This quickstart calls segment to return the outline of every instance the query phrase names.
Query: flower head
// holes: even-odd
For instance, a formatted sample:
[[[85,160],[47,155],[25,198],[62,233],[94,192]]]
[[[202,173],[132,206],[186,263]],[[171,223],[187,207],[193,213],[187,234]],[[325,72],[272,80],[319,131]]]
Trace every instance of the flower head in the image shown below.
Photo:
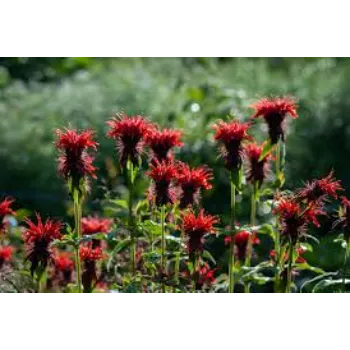
[[[4,231],[5,227],[4,218],[8,215],[14,215],[16,214],[11,207],[14,201],[14,199],[7,197],[1,202],[0,203],[0,234]]]
[[[232,239],[236,248],[236,252],[238,259],[242,261],[244,260],[246,256],[249,239],[252,235],[252,244],[255,245],[260,244],[260,241],[256,234],[248,231],[243,230],[238,232],[234,235],[228,236],[225,237],[225,245],[230,244],[230,243]]]
[[[0,246],[0,269],[2,268],[5,262],[9,262],[11,260],[13,252],[13,248],[10,246]]]
[[[230,122],[219,121],[219,123],[214,125],[213,127],[216,132],[214,139],[221,143],[221,154],[225,161],[225,165],[228,170],[232,171],[232,170],[236,171],[241,167],[242,163],[242,141],[251,139],[250,135],[248,135],[247,131],[250,125],[251,124],[245,123],[241,123],[234,120]]]
[[[74,262],[70,253],[66,252],[63,252],[55,254],[54,258],[54,262],[55,274],[57,278],[66,284],[70,282],[72,278],[72,273],[74,269]]]
[[[212,188],[211,181],[213,179],[213,175],[212,170],[204,166],[196,168],[191,168],[186,164],[182,163],[178,163],[177,170],[176,183],[180,186],[181,190],[180,199],[180,208],[185,208],[191,206],[198,201],[199,194],[201,189],[208,190]]]
[[[178,130],[166,129],[161,130],[153,129],[146,135],[146,143],[151,149],[153,154],[153,158],[159,161],[159,162],[167,160],[172,161],[172,156],[169,151],[175,147],[180,147],[184,144],[181,142],[182,132]]]
[[[89,216],[90,217],[84,217],[81,222],[82,226],[82,233],[85,235],[93,235],[99,233],[108,233],[112,230],[113,220],[111,219],[102,218]],[[101,240],[96,239],[92,239],[93,247],[94,248],[101,245]]]
[[[71,187],[81,190],[81,180],[89,176],[96,179],[96,173],[95,175],[96,168],[92,165],[94,158],[87,153],[88,149],[96,150],[98,145],[93,139],[94,132],[90,130],[85,130],[79,133],[74,129],[65,129],[64,131],[60,130],[56,130],[57,139],[56,144],[57,149],[62,152],[58,160],[58,171],[67,181],[71,180]]]
[[[103,259],[104,255],[100,247],[93,248],[92,245],[88,245],[80,247],[80,257],[83,264],[82,282],[84,290],[84,292],[91,293],[93,288],[93,283],[97,281],[96,262]]]
[[[26,260],[30,261],[31,265],[31,273],[33,274],[39,266],[44,269],[45,269],[51,259],[52,261],[52,252],[50,246],[53,240],[61,238],[61,229],[63,228],[63,224],[57,220],[57,222],[47,219],[44,224],[39,214],[36,214],[37,221],[36,225],[32,220],[26,219],[25,221],[28,227],[27,227],[23,235],[23,239],[26,245],[27,253]]]
[[[301,206],[295,199],[291,198],[282,198],[273,212],[278,215],[280,220],[282,229],[282,233],[285,238],[289,238],[294,245],[301,236],[305,233],[307,226],[311,223],[318,227],[320,226],[317,216],[321,215],[325,215],[325,213],[319,205],[313,204],[308,205],[304,210]]]
[[[326,177],[306,183],[305,188],[301,189],[298,193],[298,197],[302,200],[306,199],[308,202],[312,202],[323,201],[331,197],[337,199],[339,191],[343,191],[340,181],[335,179],[333,176],[332,170]]]
[[[215,281],[215,275],[216,269],[211,269],[208,263],[204,263],[202,266],[197,269],[195,278],[196,282],[196,290],[200,290],[201,289],[205,286],[209,286],[216,282]]]
[[[182,228],[188,238],[188,250],[190,255],[197,252],[201,252],[203,249],[203,239],[205,235],[211,233],[215,233],[216,231],[213,225],[219,222],[218,218],[211,215],[205,214],[203,208],[197,216],[193,211],[189,211],[184,214],[182,218]]]
[[[346,238],[350,238],[350,200],[345,197],[346,196],[341,196],[341,205],[340,209],[338,213],[338,218],[335,222],[333,226],[336,227],[341,226],[344,230],[344,231]]]
[[[258,183],[259,187],[261,186],[266,177],[268,170],[269,166],[268,162],[271,157],[271,153],[267,154],[264,158],[260,160],[261,155],[263,150],[263,145],[258,145],[254,143],[249,143],[245,148],[245,154],[248,161],[248,166],[249,164],[247,175],[247,179],[250,183],[255,184],[253,183]]]
[[[293,119],[298,117],[296,109],[297,109],[296,101],[291,98],[264,98],[259,101],[255,103],[251,106],[255,111],[253,118],[264,117],[269,129],[269,136],[272,144],[276,144],[280,138],[283,141],[285,141],[285,131],[284,122],[287,115],[290,115]]]
[[[107,135],[107,136],[116,140],[119,153],[121,166],[125,167],[129,159],[136,167],[139,163],[139,158],[143,150],[144,142],[149,132],[155,128],[141,116],[134,116],[128,117],[127,115],[121,114],[110,120],[106,123],[111,127]]]
[[[177,173],[177,169],[175,165],[171,163],[165,161],[161,162],[156,161],[155,164],[152,164],[149,172],[148,170],[147,175],[154,181],[152,190],[151,191],[155,198],[156,205],[160,207],[161,206],[174,203],[176,198],[174,190],[172,186],[173,183],[176,179]]]

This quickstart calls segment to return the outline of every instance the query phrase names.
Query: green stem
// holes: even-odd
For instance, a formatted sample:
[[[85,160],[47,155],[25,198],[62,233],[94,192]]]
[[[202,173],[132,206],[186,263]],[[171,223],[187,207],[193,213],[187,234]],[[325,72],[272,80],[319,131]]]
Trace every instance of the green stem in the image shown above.
[[[291,293],[291,289],[292,273],[292,268],[294,247],[291,241],[289,244],[288,265],[287,274],[286,294],[287,293]]]
[[[193,293],[196,293],[196,286],[198,281],[199,275],[199,266],[198,268],[199,257],[198,252],[196,252],[194,253],[193,264]]]
[[[234,286],[235,282],[234,277],[234,241],[235,227],[236,195],[236,187],[234,183],[233,184],[232,174],[231,177],[231,182],[230,180],[231,188],[231,196],[230,211],[231,209],[230,217],[231,237],[230,241],[229,254],[229,293],[234,293]]]
[[[128,189],[129,193],[128,200],[128,226],[130,233],[130,238],[131,242],[130,247],[130,270],[132,275],[135,276],[136,272],[136,240],[134,234],[133,223],[134,225],[133,210],[133,204],[134,182],[134,167],[132,162],[128,160],[127,172],[128,182]]]
[[[165,207],[166,206],[162,205],[161,210],[161,219],[160,217],[161,223],[161,267],[162,273],[165,273],[166,267],[166,259],[165,252],[166,248],[165,235]],[[164,279],[163,277],[162,284],[162,291],[165,292],[165,288]]]
[[[276,217],[275,230],[276,228],[275,245],[276,260],[275,279],[275,283],[274,290],[277,294],[280,290],[281,281],[279,269],[280,268],[281,254],[281,245],[277,218]],[[275,164],[276,168],[275,172],[276,178],[276,182],[280,179],[281,167],[281,140],[279,140],[276,145],[276,160]],[[277,198],[279,193],[280,188],[278,187],[277,186],[275,194],[275,198]]]
[[[347,243],[345,253],[343,268],[342,275],[342,293],[345,293],[346,291],[346,278],[347,266],[347,262],[349,254],[349,249],[350,241],[348,242]]]
[[[79,241],[81,237],[81,228],[82,206],[82,202],[78,190],[75,190],[74,196],[74,213],[75,225],[75,229],[78,239]],[[75,256],[76,274],[76,278],[78,290],[78,293],[82,293],[82,287],[81,268],[81,264],[79,248],[79,243],[78,245],[75,249]]]
[[[250,224],[253,228],[256,224],[256,216],[258,200],[258,184],[256,181],[253,185],[252,189],[251,198],[251,203]],[[246,256],[245,263],[245,267],[249,268],[251,265],[252,252],[253,240],[253,232],[251,232],[251,233],[248,240]],[[250,291],[250,285],[249,281],[244,283],[245,289],[245,293],[249,293]]]

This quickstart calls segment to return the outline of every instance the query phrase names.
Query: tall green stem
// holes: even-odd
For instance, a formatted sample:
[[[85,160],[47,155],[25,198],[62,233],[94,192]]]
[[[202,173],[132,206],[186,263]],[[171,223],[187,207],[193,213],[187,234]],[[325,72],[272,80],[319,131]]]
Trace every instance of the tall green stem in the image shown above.
[[[161,267],[162,273],[165,273],[166,267],[166,260],[165,251],[166,247],[165,238],[165,207],[163,204],[161,207],[161,252]],[[165,292],[165,290],[164,277],[162,280],[162,291]]]
[[[343,268],[342,275],[342,293],[345,293],[346,291],[346,278],[347,266],[347,262],[349,254],[349,251],[350,239],[349,242],[347,242],[345,253]]]
[[[229,293],[234,293],[234,283],[235,285],[234,276],[234,242],[235,226],[236,204],[236,187],[234,183],[233,182],[232,173],[231,175],[230,183],[231,189],[231,196],[230,211],[231,209],[230,216],[230,221],[231,235],[229,251]]]
[[[251,205],[250,222],[252,228],[256,225],[256,216],[258,200],[258,184],[256,181],[253,185],[252,189],[251,198]],[[252,232],[249,237],[247,247],[246,257],[245,262],[245,266],[249,268],[251,265],[252,250],[253,242],[253,232]],[[245,293],[249,293],[250,291],[250,285],[249,281],[244,283],[245,287]]]
[[[78,190],[74,190],[74,213],[75,225],[75,229],[78,239],[79,241],[81,237],[81,229],[82,207],[82,202],[81,197]],[[82,293],[82,288],[81,267],[81,263],[79,251],[79,244],[75,249],[75,254],[76,276],[78,290],[78,293]]]
[[[130,270],[133,276],[135,276],[136,272],[136,241],[134,233],[134,229],[133,206],[134,183],[134,167],[132,162],[128,160],[127,169],[127,181],[129,194],[128,201],[128,228],[130,232],[130,258],[131,256],[130,263]]]
[[[277,218],[276,217],[275,230],[276,228],[275,245],[276,260],[275,279],[275,284],[274,289],[277,294],[280,290],[281,281],[280,278],[280,274],[279,270],[281,257],[281,245],[278,224]],[[276,161],[275,163],[276,167],[275,172],[276,178],[276,182],[277,184],[279,180],[280,182],[281,164],[281,140],[279,140],[276,145]],[[276,199],[279,193],[280,187],[279,185],[276,189],[275,197]]]
[[[292,269],[293,257],[294,247],[291,241],[289,244],[288,265],[287,272],[287,280],[286,289],[286,293],[291,293],[291,289],[292,273]]]

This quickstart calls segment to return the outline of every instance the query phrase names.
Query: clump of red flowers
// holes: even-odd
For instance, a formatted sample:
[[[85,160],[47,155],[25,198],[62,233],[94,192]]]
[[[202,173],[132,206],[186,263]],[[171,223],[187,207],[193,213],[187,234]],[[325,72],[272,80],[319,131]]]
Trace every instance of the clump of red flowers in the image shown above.
[[[260,188],[266,177],[269,168],[269,164],[268,162],[271,157],[271,153],[268,153],[264,158],[260,159],[263,149],[263,145],[258,145],[254,143],[249,143],[245,148],[245,153],[248,163],[247,179],[251,184],[257,183]]]
[[[80,258],[83,263],[82,283],[85,293],[91,293],[94,287],[94,283],[96,283],[97,279],[96,262],[103,259],[103,253],[101,248],[99,247],[94,248],[93,249],[91,245],[88,245],[80,247]]]
[[[175,165],[171,163],[165,161],[161,162],[156,161],[155,164],[152,164],[147,174],[154,182],[152,185],[151,193],[154,198],[155,196],[155,202],[158,207],[169,204],[173,204],[176,199],[176,195],[175,191],[173,187],[173,181],[175,181],[177,176],[177,169]]]
[[[138,166],[140,161],[140,156],[142,153],[145,140],[148,135],[154,128],[151,123],[147,121],[141,116],[132,116],[130,117],[124,114],[120,114],[106,123],[111,127],[107,134],[107,136],[116,140],[117,146],[119,153],[121,166],[125,167],[128,161],[132,162],[134,166]]]
[[[7,197],[0,203],[0,234],[4,231],[5,227],[4,218],[8,215],[14,215],[16,214],[14,210],[11,207],[14,201],[14,199]]]
[[[250,140],[251,136],[246,132],[251,124],[245,123],[241,123],[237,121],[234,120],[229,122],[218,121],[220,122],[212,127],[216,130],[216,134],[214,135],[214,139],[221,143],[220,151],[222,156],[225,161],[225,167],[230,171],[236,171],[241,168],[242,162],[242,154],[243,146],[242,144],[244,140]]]
[[[176,181],[179,186],[181,190],[180,197],[180,208],[183,209],[193,205],[198,202],[201,188],[202,189],[208,190],[212,188],[211,181],[213,179],[213,175],[212,170],[204,166],[196,168],[191,168],[186,164],[179,162],[177,168],[177,172]]]
[[[173,157],[170,151],[175,147],[180,147],[184,144],[181,142],[182,132],[178,130],[167,129],[159,130],[155,128],[155,129],[149,131],[149,132],[146,136],[146,143],[152,151],[152,157],[153,157],[152,161],[156,160],[160,162],[165,161],[172,161]]]
[[[298,197],[302,200],[307,200],[308,202],[312,202],[323,201],[328,199],[328,197],[332,197],[337,200],[338,195],[337,191],[343,191],[340,180],[334,179],[332,170],[325,178],[315,180],[306,183],[305,188],[301,189],[298,193]]]
[[[91,235],[99,233],[108,233],[112,230],[113,220],[104,218],[95,217],[89,216],[90,217],[86,217],[82,218],[81,222],[82,228],[82,233],[85,235]],[[92,239],[93,248],[100,246],[101,241],[96,239]]]
[[[74,262],[70,253],[66,252],[63,252],[55,254],[54,259],[55,276],[58,280],[64,284],[68,284],[72,279],[72,275],[74,268]]]
[[[26,245],[27,253],[26,259],[32,264],[30,269],[32,274],[39,268],[43,271],[47,266],[50,260],[52,260],[52,252],[50,246],[53,240],[61,238],[61,229],[63,228],[63,224],[57,220],[56,222],[49,219],[43,222],[39,214],[37,214],[37,224],[27,218],[25,221],[28,227],[26,229],[23,235],[23,239]]]
[[[241,261],[245,261],[248,245],[249,239],[252,235],[252,244],[255,245],[260,244],[260,241],[256,234],[250,232],[245,230],[243,230],[238,232],[234,235],[226,236],[225,239],[225,244],[228,246],[233,238],[233,240],[236,250],[237,258]]]
[[[299,238],[306,232],[307,226],[311,223],[317,227],[319,227],[318,216],[325,215],[325,213],[320,205],[312,204],[314,203],[308,204],[306,208],[302,208],[300,204],[295,199],[291,198],[282,198],[279,202],[276,208],[274,209],[274,213],[278,215],[281,224],[282,232],[283,237],[289,239],[292,244],[296,244]]]
[[[0,269],[4,266],[5,262],[7,262],[11,261],[12,256],[13,252],[13,248],[10,246],[0,246]]]
[[[185,234],[188,238],[187,246],[190,256],[196,253],[202,252],[204,243],[203,239],[206,234],[215,233],[216,231],[213,225],[219,222],[218,218],[209,214],[205,214],[203,209],[196,215],[193,211],[189,211],[183,214],[182,221],[182,228]]]
[[[93,139],[94,132],[90,130],[85,130],[79,133],[74,129],[65,129],[64,131],[60,130],[56,130],[57,139],[56,148],[63,153],[59,156],[58,163],[58,172],[69,182],[71,191],[74,189],[82,190],[82,180],[85,180],[87,176],[91,176],[92,178],[96,178],[95,170],[97,169],[93,165],[93,157],[87,153],[88,149],[96,150],[98,145]]]
[[[256,111],[252,118],[263,117],[268,126],[270,141],[271,139],[271,144],[275,144],[281,139],[284,143],[285,139],[285,119],[288,114],[293,118],[297,118],[297,105],[295,100],[291,98],[264,98],[250,106]]]

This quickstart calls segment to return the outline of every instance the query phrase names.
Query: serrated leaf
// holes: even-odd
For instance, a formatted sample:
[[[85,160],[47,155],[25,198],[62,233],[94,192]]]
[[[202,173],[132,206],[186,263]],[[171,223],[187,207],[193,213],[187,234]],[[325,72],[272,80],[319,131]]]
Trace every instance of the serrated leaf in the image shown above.
[[[202,256],[203,258],[207,259],[213,263],[215,265],[216,265],[216,261],[209,251],[205,250],[204,249]]]
[[[263,143],[263,148],[261,154],[259,158],[259,162],[263,160],[268,154],[272,152],[274,146],[275,145],[271,144],[270,140],[268,140]]]

